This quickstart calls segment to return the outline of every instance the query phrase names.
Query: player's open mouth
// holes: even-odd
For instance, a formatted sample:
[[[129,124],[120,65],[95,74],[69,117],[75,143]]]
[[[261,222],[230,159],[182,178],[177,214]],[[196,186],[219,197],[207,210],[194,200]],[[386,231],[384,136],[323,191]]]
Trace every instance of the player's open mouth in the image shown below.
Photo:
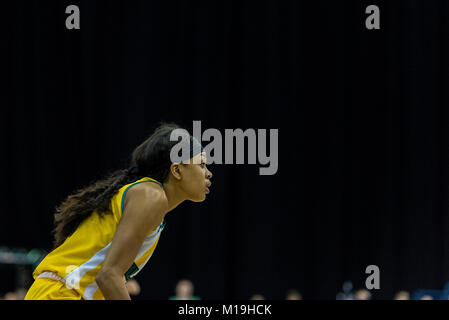
[[[210,192],[209,188],[207,187],[204,189],[206,190],[206,194],[209,194]]]

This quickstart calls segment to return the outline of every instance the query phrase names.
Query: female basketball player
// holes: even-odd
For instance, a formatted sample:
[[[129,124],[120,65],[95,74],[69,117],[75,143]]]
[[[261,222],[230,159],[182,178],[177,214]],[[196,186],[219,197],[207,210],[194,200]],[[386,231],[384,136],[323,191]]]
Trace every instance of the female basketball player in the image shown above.
[[[55,249],[44,258],[33,273],[35,280],[25,298],[26,300],[45,299],[131,299],[124,282],[137,274],[152,256],[164,226],[164,216],[185,200],[198,202],[203,201],[209,192],[211,173],[206,167],[206,158],[201,145],[193,136],[188,136],[191,154],[180,163],[172,163],[169,152],[178,141],[170,141],[170,133],[179,126],[164,123],[153,134],[132,152],[131,169],[115,171],[108,178],[96,182],[72,194],[57,208],[55,216],[54,245]]]

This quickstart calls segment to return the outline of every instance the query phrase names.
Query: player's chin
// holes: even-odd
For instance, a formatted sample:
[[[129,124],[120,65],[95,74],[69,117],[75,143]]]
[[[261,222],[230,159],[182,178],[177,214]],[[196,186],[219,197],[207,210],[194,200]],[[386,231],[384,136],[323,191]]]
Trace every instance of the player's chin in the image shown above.
[[[191,200],[191,201],[196,202],[203,202],[206,198],[206,192],[202,192],[204,193],[199,194],[195,197],[192,199]]]

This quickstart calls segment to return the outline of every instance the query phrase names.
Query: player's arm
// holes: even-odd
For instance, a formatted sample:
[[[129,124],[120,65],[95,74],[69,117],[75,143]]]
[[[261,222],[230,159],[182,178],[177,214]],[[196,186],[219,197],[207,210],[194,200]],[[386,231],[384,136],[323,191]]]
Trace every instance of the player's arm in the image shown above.
[[[123,215],[119,223],[115,234],[102,267],[96,277],[96,281],[101,291],[106,299],[131,299],[124,283],[123,276],[127,270],[131,267],[146,236],[161,223],[167,208],[167,202],[164,191],[158,187],[142,186],[145,184],[140,184],[129,189],[126,196]]]

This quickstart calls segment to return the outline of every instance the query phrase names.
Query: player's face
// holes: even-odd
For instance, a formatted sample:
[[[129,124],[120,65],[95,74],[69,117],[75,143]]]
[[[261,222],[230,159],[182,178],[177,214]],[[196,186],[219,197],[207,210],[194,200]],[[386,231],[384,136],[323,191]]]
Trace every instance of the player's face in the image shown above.
[[[206,164],[206,154],[203,152],[190,159],[190,163],[183,165],[182,176],[183,174],[183,187],[184,191],[187,195],[188,199],[195,202],[200,202],[205,200],[206,196],[210,191],[209,189],[211,185],[210,179],[212,178],[212,173],[207,169]]]

